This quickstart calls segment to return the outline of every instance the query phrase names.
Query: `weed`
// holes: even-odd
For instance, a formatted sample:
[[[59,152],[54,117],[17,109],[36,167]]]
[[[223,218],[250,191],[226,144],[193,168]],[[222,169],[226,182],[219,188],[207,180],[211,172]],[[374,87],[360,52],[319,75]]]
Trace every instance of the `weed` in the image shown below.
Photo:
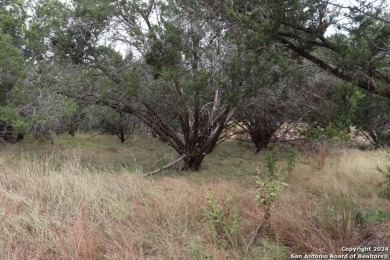
[[[318,164],[318,168],[321,169],[325,166],[326,161],[330,153],[329,150],[328,144],[324,142],[317,142],[319,143],[314,143],[312,146],[313,153],[315,156],[317,160]]]
[[[345,194],[339,194],[341,195],[332,196],[326,203],[322,208],[317,217],[319,228],[328,234],[334,239],[343,243],[344,242],[352,240],[357,237],[364,232],[365,226],[367,223],[367,213],[361,209],[357,207],[351,198],[344,195]]]
[[[287,259],[288,253],[288,248],[284,245],[281,242],[278,237],[276,237],[276,241],[274,241],[264,238],[259,242],[260,246],[256,251],[255,249],[256,259],[274,260],[277,259]]]
[[[267,171],[267,175],[271,177],[272,177],[278,174],[279,172],[278,154],[276,150],[274,149],[267,155],[265,164]]]
[[[215,195],[210,195],[207,199],[208,204],[208,208],[205,213],[205,217],[209,222],[213,237],[213,244],[219,248],[224,245],[231,247],[237,244],[237,232],[239,225],[239,214],[235,213],[233,208],[232,197],[229,195],[220,202],[216,199]]]
[[[278,198],[280,192],[284,187],[288,185],[281,180],[271,178],[264,180],[261,178],[257,177],[256,183],[257,185],[257,190],[256,199],[259,204],[264,210],[264,216],[260,224],[256,230],[251,240],[250,245],[253,244],[257,237],[261,232],[269,232],[270,228],[271,210],[275,202]]]
[[[323,201],[319,201],[302,197],[289,198],[282,202],[275,213],[272,223],[275,230],[280,236],[282,241],[290,247],[294,252],[329,253],[342,253],[340,250],[340,245],[353,247],[361,244],[369,233],[369,229],[366,212],[357,207],[354,201],[348,196],[341,194],[333,195]]]
[[[374,218],[375,222],[381,223],[390,222],[390,211],[378,210],[374,212]]]
[[[293,148],[289,148],[291,149],[288,149],[286,157],[287,165],[287,172],[290,173],[291,173],[293,169],[296,165],[297,161],[297,150]]]
[[[101,235],[97,229],[92,227],[86,215],[85,208],[82,208],[80,216],[76,220],[73,224],[72,227],[65,231],[65,235],[62,234],[54,224],[53,229],[57,236],[57,247],[61,250],[63,255],[67,255],[67,259],[99,259],[99,257],[102,253],[102,242]]]
[[[281,176],[282,170],[281,166],[279,162],[279,156],[277,152],[273,150],[266,159],[266,168],[267,172],[265,174],[268,178],[264,180],[260,173],[256,176],[256,199],[259,204],[264,211],[264,215],[262,220],[254,232],[249,243],[247,251],[251,245],[255,242],[260,233],[264,232],[266,233],[270,231],[271,210],[279,196],[280,191],[288,185],[284,181]],[[293,169],[289,170],[295,162],[295,160],[292,156],[288,161],[288,165],[287,169],[289,172]],[[259,173],[262,171],[259,169]]]

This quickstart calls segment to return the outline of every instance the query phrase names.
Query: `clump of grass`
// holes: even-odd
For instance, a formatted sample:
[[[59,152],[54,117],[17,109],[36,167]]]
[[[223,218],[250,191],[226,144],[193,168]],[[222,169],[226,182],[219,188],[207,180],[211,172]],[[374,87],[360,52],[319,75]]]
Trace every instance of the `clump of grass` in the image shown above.
[[[390,222],[390,211],[386,210],[377,210],[372,214],[375,222],[379,223],[383,223]]]
[[[342,246],[357,246],[365,243],[368,236],[373,234],[375,224],[374,217],[370,212],[387,209],[390,204],[384,200],[377,197],[377,188],[383,179],[376,169],[377,165],[384,163],[385,151],[334,150],[329,155],[324,167],[320,169],[309,164],[299,163],[286,181],[289,185],[283,195],[282,203],[275,210],[272,220],[272,226],[280,236],[282,241],[290,247],[292,251],[304,253],[310,252],[317,253],[322,252],[335,253]],[[300,154],[300,161],[306,162],[307,156]]]
[[[382,182],[380,190],[378,194],[381,198],[382,198],[390,200],[390,165],[388,164],[384,166],[384,168],[377,167],[378,171],[383,175],[384,179],[383,184]],[[388,155],[387,158],[388,161],[390,161],[390,155]]]
[[[322,169],[325,165],[330,154],[330,149],[329,145],[325,142],[317,141],[306,141],[301,144],[298,147],[298,148],[303,156],[310,158],[310,162],[318,169]]]
[[[280,236],[281,240],[293,250],[297,252],[305,253],[309,252],[314,253],[335,253],[340,252],[340,245],[347,246],[358,246],[363,242],[369,232],[368,222],[365,216],[351,199],[342,194],[320,201],[309,199],[304,197],[286,198],[284,200],[275,212],[272,222],[274,229]]]
[[[81,211],[79,215],[75,220],[73,224],[69,226],[66,230],[62,232],[53,224],[52,228],[57,238],[55,246],[58,250],[59,255],[68,259],[99,259],[102,254],[103,256],[103,242],[102,235],[99,229],[92,224],[87,218],[86,213],[84,208],[81,208]]]
[[[306,163],[309,158],[301,154],[299,157],[299,162],[287,179],[289,186],[297,193],[303,192],[309,196],[323,197],[324,193],[337,193],[341,191],[354,196],[365,206],[371,206],[375,200],[375,204],[382,204],[385,202],[377,200],[377,187],[383,182],[383,178],[377,170],[377,165],[382,165],[385,161],[385,152],[380,150],[376,151],[362,151],[349,149],[347,150],[335,150],[329,155],[329,159],[321,170],[310,164]]]
[[[281,259],[288,259],[289,257],[289,252],[288,247],[283,244],[277,236],[276,239],[270,239],[264,238],[260,241],[260,245],[256,248],[257,249],[252,251],[253,257],[255,259],[264,259],[268,260]]]

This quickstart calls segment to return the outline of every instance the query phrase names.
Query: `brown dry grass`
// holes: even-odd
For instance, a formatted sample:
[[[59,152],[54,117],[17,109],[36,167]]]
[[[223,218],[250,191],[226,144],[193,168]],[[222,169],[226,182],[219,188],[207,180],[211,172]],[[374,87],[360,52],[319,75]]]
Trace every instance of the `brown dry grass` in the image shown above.
[[[300,162],[289,177],[288,182],[290,186],[283,194],[280,203],[273,213],[273,227],[280,236],[283,242],[295,252],[306,253],[341,253],[341,246],[358,246],[366,243],[369,237],[375,237],[375,222],[369,215],[380,209],[389,209],[390,202],[377,197],[378,189],[384,177],[376,170],[376,166],[385,164],[386,151],[363,151],[348,149],[331,151],[326,161],[322,167],[316,167],[318,163],[309,156],[300,156]],[[382,242],[390,241],[390,236]]]
[[[377,187],[383,179],[375,168],[385,162],[385,151],[366,152],[351,150],[332,151],[320,170],[310,157],[300,156],[298,165],[287,179],[289,186],[282,194],[280,201],[273,211],[272,224],[276,236],[262,239],[249,252],[245,251],[251,233],[262,219],[262,212],[255,201],[255,186],[253,177],[247,174],[249,168],[256,172],[255,166],[260,160],[254,158],[250,150],[246,156],[242,151],[246,148],[231,142],[212,155],[204,170],[200,173],[173,175],[151,179],[140,177],[141,166],[133,165],[131,169],[127,167],[94,167],[94,163],[115,161],[126,148],[120,146],[115,153],[106,149],[108,145],[98,144],[103,152],[92,145],[86,148],[64,144],[44,147],[27,146],[22,149],[8,149],[0,152],[0,259],[221,259],[284,259],[291,253],[323,252],[334,253],[343,246],[356,246],[363,243],[370,231],[375,230],[375,223],[359,226],[353,214],[355,209],[374,210],[390,208],[390,203],[376,197]],[[205,212],[210,210],[206,198],[212,195],[221,203],[227,197],[233,198],[233,212],[238,212],[240,221],[236,236],[237,243],[227,248],[220,248],[213,243],[211,226],[205,218]],[[231,154],[236,154],[240,151],[240,164],[210,163],[227,160]],[[229,174],[229,178],[223,175],[224,167],[228,173],[244,167],[242,173]],[[140,161],[139,155],[135,152],[133,161]],[[141,156],[146,156],[146,152],[137,147],[140,151]],[[211,172],[217,167],[221,173]]]
[[[17,164],[4,162],[2,165],[0,206],[1,212],[1,258],[10,259],[99,259],[103,256],[108,259],[177,259],[202,257],[215,254],[215,248],[208,245],[211,240],[208,226],[204,219],[204,214],[207,194],[213,193],[220,198],[232,194],[237,200],[250,201],[253,195],[247,192],[238,195],[241,188],[238,183],[222,181],[199,185],[187,180],[183,177],[165,177],[157,179],[146,179],[133,172],[111,172],[80,168],[79,156],[70,157],[63,161],[62,166],[57,166],[58,159],[56,155],[48,154],[44,162],[29,158],[21,161]],[[240,212],[245,205],[238,203]]]

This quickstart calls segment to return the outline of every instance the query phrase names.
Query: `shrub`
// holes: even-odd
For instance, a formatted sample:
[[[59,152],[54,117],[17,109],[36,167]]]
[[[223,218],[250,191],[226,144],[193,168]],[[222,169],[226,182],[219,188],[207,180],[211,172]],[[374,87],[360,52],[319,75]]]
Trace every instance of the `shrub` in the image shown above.
[[[248,248],[253,245],[257,238],[261,233],[265,233],[270,232],[271,225],[270,224],[271,214],[271,210],[278,198],[281,191],[287,184],[284,182],[282,174],[286,172],[291,172],[295,164],[296,160],[296,152],[292,150],[288,152],[287,157],[287,165],[285,168],[280,162],[278,151],[272,150],[270,154],[267,156],[265,164],[265,169],[259,169],[256,178],[256,199],[262,209],[264,213],[262,220],[254,232],[249,243]],[[268,176],[265,179],[264,176]]]
[[[205,217],[209,222],[213,237],[213,242],[216,247],[227,246],[231,247],[237,245],[238,239],[237,232],[239,225],[239,217],[238,213],[234,212],[232,200],[232,196],[228,196],[220,201],[214,196],[216,195],[212,195],[207,198],[208,204],[208,208],[205,213]]]

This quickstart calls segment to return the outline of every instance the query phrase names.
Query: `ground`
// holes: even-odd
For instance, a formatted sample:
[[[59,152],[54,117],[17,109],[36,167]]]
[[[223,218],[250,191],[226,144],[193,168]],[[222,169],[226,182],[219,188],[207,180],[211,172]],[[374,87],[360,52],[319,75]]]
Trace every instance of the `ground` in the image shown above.
[[[4,145],[0,149],[0,259],[290,259],[291,254],[332,254],[341,253],[341,247],[374,246],[389,246],[390,237],[390,202],[377,196],[380,186],[384,179],[376,168],[387,163],[386,150],[364,151],[352,149],[332,149],[316,154],[307,152],[298,154],[297,163],[291,173],[283,172],[280,177],[288,184],[280,193],[271,210],[271,230],[260,235],[253,247],[247,244],[263,217],[263,209],[256,200],[256,176],[263,174],[269,150],[256,155],[250,143],[231,140],[224,143],[206,158],[201,171],[197,172],[182,172],[179,166],[152,178],[144,178],[143,174],[166,164],[178,156],[165,144],[156,139],[133,136],[124,144],[109,136],[98,136],[91,138],[87,135],[79,135],[73,138],[65,136],[56,137],[53,144],[28,140],[16,145]],[[283,153],[279,167],[284,167],[287,154]]]

